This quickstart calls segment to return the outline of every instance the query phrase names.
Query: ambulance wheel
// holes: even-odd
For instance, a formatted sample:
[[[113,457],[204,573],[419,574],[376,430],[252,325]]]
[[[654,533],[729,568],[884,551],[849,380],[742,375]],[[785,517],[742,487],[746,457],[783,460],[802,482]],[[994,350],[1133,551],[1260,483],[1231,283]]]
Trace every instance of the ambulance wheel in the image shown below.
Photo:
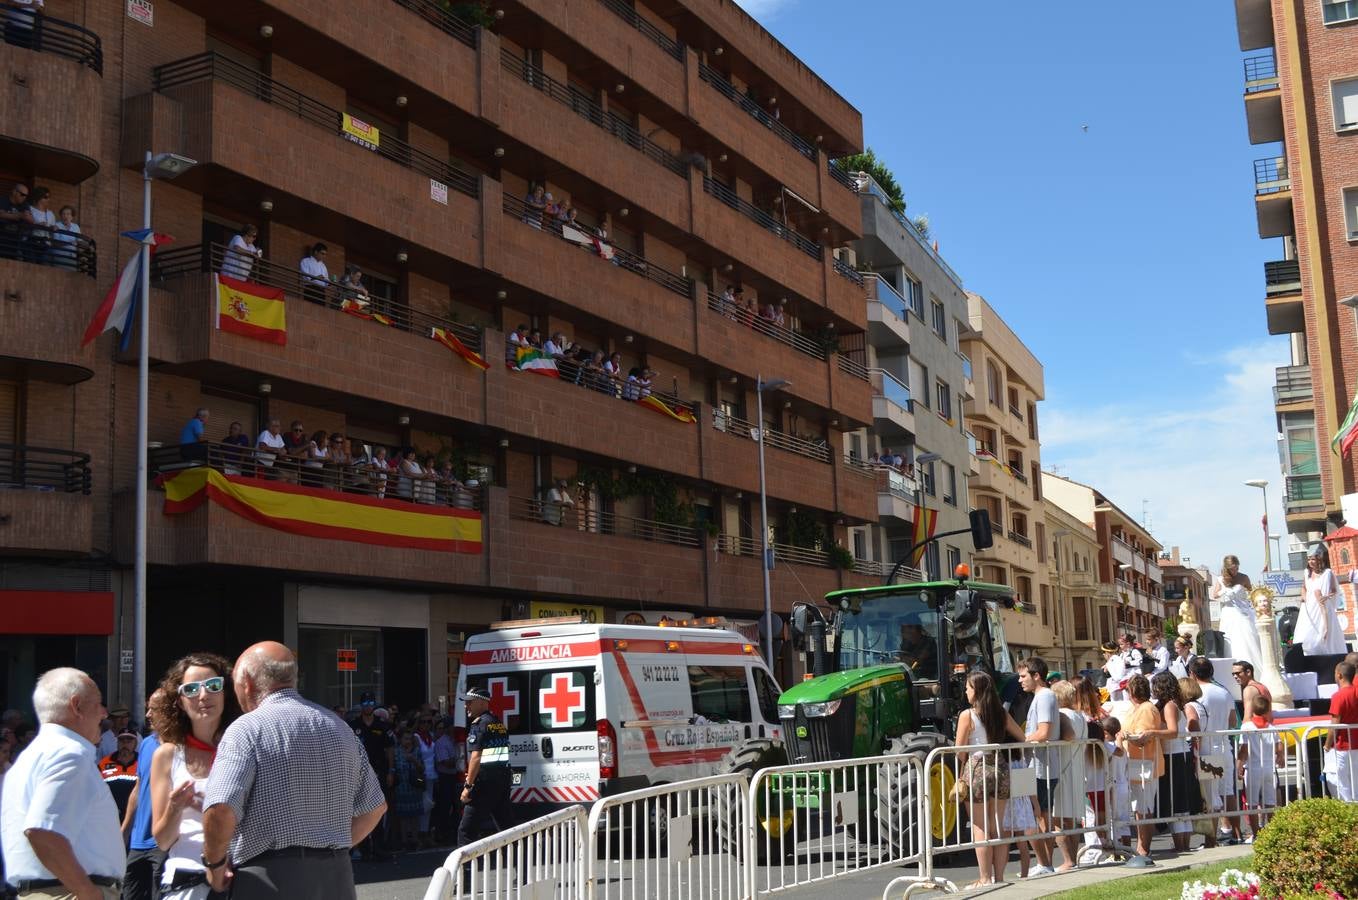
[[[787,764],[786,752],[783,746],[768,739],[747,739],[732,749],[722,760],[721,773],[744,773],[752,779],[757,772],[765,768]],[[781,861],[792,850],[783,839],[784,829],[774,833],[768,831],[765,806],[768,796],[762,791],[756,801],[755,816],[755,857],[758,865],[767,865],[770,859]],[[738,828],[745,815],[730,816],[714,810],[715,825],[720,846],[726,852],[740,858],[740,849],[744,842]]]
[[[661,858],[668,855],[668,832],[670,815],[668,810],[662,807],[661,801],[653,800],[645,805],[645,821],[634,827],[630,822],[623,822],[615,833],[619,858],[639,859],[644,858]]]
[[[931,805],[931,843],[942,842],[957,827],[956,806],[947,800],[955,778],[951,768],[940,762],[926,772],[923,786],[917,783],[917,770],[912,766],[880,765],[876,781],[876,815],[879,839],[884,852],[896,859],[919,853],[918,816],[920,796]],[[934,733],[920,733],[892,739],[883,755],[892,756],[899,755],[913,757],[923,763],[934,748],[950,744],[943,735]]]

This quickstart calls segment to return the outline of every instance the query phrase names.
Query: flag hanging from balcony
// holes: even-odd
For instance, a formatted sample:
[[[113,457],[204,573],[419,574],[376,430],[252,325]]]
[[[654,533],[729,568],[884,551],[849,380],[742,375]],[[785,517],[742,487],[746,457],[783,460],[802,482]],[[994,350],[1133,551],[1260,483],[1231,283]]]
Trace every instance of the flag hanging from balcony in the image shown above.
[[[430,337],[441,343],[457,355],[479,370],[484,371],[488,369],[489,365],[482,356],[473,351],[460,341],[455,334],[443,328],[432,327]]]
[[[341,310],[347,314],[363,320],[376,322],[385,326],[393,326],[393,320],[382,314],[368,311],[366,301],[354,298],[346,298],[341,303]]]
[[[132,255],[119,277],[113,283],[86,330],[82,340],[82,346],[89,344],[99,335],[111,329],[121,333],[120,351],[126,351],[130,340],[134,318],[137,314],[140,299],[142,278],[141,265],[142,254],[138,252]],[[121,233],[122,236],[141,243],[149,243],[152,257],[158,246],[173,242],[173,237],[146,229]]]
[[[1358,390],[1356,390],[1354,401],[1345,418],[1335,432],[1331,445],[1333,451],[1339,453],[1342,459],[1348,456],[1353,445],[1358,439]]]
[[[519,371],[530,372],[550,377],[559,378],[559,372],[554,360],[536,348],[527,346],[517,346],[516,351],[514,368]]]
[[[257,524],[299,535],[392,547],[475,554],[482,550],[482,518],[480,512],[444,506],[416,504],[405,501],[339,493],[334,491],[239,476],[228,476],[210,467],[197,467],[181,471],[161,481],[165,494],[164,514],[169,515],[188,513],[208,500]]]
[[[283,290],[216,274],[214,276],[218,301],[217,329],[257,340],[284,346],[286,341],[285,303]]]
[[[671,406],[663,400],[652,393],[637,400],[639,404],[681,422],[688,424],[696,424],[696,419],[690,410],[681,405]]]
[[[927,548],[926,542],[933,537],[937,522],[937,511],[928,509],[922,506],[915,506],[913,514],[912,546],[918,545],[912,555],[911,566],[918,568]]]

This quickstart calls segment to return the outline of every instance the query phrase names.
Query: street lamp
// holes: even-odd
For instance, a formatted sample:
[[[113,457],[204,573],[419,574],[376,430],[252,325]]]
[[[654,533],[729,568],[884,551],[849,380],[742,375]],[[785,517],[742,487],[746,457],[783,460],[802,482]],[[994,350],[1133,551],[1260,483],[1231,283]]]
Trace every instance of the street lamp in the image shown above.
[[[1062,581],[1063,571],[1060,538],[1073,534],[1070,529],[1057,529],[1050,534],[1054,542],[1054,549],[1056,561],[1057,585],[1057,598],[1061,632],[1062,632],[1063,670],[1069,678],[1073,669],[1070,645],[1069,626],[1066,615],[1067,601]]]
[[[779,378],[764,380],[761,375],[757,375],[756,388],[757,412],[757,427],[756,431],[758,448],[761,526],[762,571],[765,631],[767,662],[771,670],[774,666],[773,617],[771,598],[770,574],[772,567],[772,549],[769,544],[768,529],[764,444],[765,440],[762,397],[765,392],[775,391],[790,386],[790,380]]]
[[[1271,549],[1268,534],[1267,522],[1268,516],[1267,493],[1267,488],[1268,482],[1265,480],[1255,479],[1243,482],[1247,486],[1260,488],[1263,493],[1264,514],[1263,521],[1263,527],[1265,539],[1265,562],[1263,571],[1267,572],[1271,570]]]
[[[151,230],[151,181],[173,179],[197,164],[195,160],[173,153],[154,154],[147,150],[143,171],[143,228],[146,232],[140,251],[141,298],[139,316],[136,503],[134,563],[134,633],[133,702],[128,705],[134,710],[142,707],[146,701],[146,620],[147,616],[146,569],[148,466],[147,454],[148,434],[150,257],[155,238]]]

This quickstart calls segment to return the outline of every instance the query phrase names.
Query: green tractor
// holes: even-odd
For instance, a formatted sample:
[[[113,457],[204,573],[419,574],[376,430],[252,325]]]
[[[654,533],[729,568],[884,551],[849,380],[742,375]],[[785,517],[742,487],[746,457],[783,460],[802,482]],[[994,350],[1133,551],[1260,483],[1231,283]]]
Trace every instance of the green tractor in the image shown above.
[[[934,748],[951,744],[959,712],[966,707],[965,682],[971,671],[990,673],[1002,697],[1010,700],[1017,692],[1017,679],[998,610],[1019,604],[1012,587],[971,581],[962,566],[956,580],[917,582],[838,591],[827,595],[828,613],[811,604],[798,604],[792,612],[793,645],[807,656],[808,679],[786,690],[778,699],[782,741],[752,739],[735,748],[725,761],[727,771],[755,772],[770,766],[834,761],[902,754],[924,759]],[[759,858],[794,851],[793,844],[847,827],[874,838],[892,853],[904,852],[916,827],[914,798],[923,790],[931,803],[933,839],[940,841],[956,827],[956,805],[946,801],[954,780],[952,768],[937,763],[925,776],[925,784],[916,784],[912,767],[879,767],[875,785],[843,785],[833,781],[855,777],[847,772],[774,774],[757,802]],[[855,819],[842,809],[829,810],[828,792],[842,793],[850,786],[859,808]],[[979,510],[970,529],[981,550],[988,545],[989,522]]]

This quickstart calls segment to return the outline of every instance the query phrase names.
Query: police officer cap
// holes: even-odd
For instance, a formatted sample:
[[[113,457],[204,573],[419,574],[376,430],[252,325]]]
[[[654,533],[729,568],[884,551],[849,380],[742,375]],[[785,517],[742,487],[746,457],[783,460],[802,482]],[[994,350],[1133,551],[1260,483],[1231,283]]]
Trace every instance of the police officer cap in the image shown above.
[[[484,689],[477,687],[469,687],[462,696],[463,701],[478,700],[483,700],[489,702],[491,698],[490,694]]]

